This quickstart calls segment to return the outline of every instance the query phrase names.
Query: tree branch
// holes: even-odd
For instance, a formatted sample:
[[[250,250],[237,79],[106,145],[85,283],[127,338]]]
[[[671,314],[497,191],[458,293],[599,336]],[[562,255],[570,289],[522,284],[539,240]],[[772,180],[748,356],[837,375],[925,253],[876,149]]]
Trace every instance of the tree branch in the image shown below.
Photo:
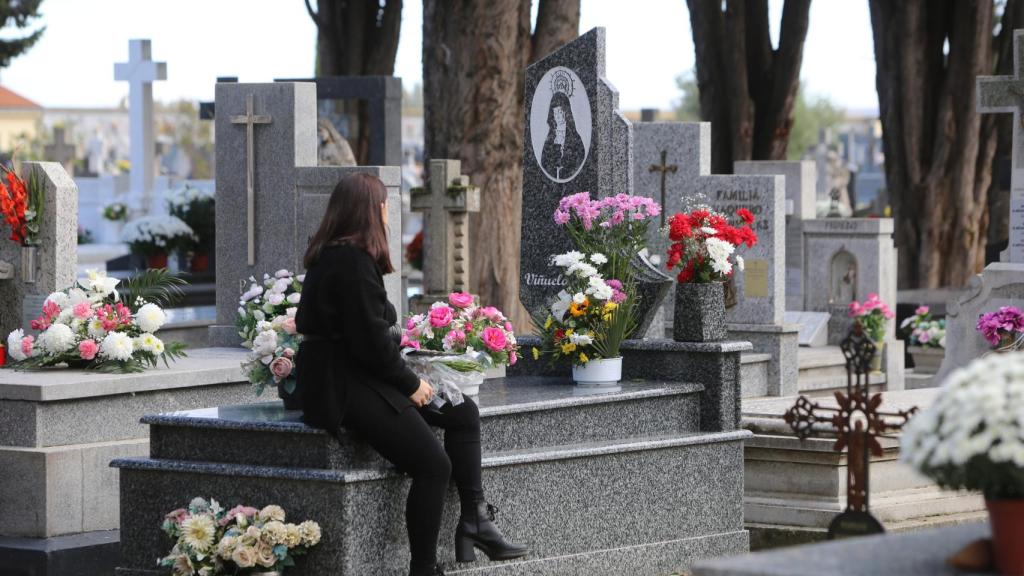
[[[317,12],[313,8],[311,4],[310,0],[304,0],[307,11],[309,15],[319,29],[321,26],[321,21]]]

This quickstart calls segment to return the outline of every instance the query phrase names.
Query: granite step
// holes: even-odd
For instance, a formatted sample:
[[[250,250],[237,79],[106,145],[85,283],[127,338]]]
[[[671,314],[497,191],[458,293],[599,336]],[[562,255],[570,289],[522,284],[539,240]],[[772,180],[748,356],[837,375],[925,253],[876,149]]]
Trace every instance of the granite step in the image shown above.
[[[624,383],[620,392],[581,395],[575,387],[552,383],[540,376],[488,381],[482,386],[480,395],[483,449],[485,454],[540,449],[574,443],[616,441],[661,435],[681,435],[700,431],[700,397],[703,387],[695,384],[654,382]],[[232,406],[148,416],[141,421],[150,426],[150,454],[153,459],[244,464],[256,466],[285,466],[326,470],[349,470],[383,465],[383,460],[367,445],[342,431],[338,442],[322,430],[310,427],[301,421],[301,413],[283,410],[278,402],[243,406]]]
[[[798,376],[798,390],[809,395],[828,395],[837,390],[845,390],[847,383],[847,374],[844,354],[838,346],[826,346],[811,348],[800,348],[798,354],[799,371]],[[878,374],[869,376],[871,386],[883,389],[886,382],[885,374]]]

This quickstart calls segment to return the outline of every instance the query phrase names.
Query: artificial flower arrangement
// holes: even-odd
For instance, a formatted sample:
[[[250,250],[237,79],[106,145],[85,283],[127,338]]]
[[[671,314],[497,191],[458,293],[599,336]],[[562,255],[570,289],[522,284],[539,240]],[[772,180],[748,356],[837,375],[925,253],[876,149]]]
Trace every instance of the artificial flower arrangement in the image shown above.
[[[919,306],[915,311],[914,315],[904,320],[901,324],[901,329],[907,333],[910,346],[925,348],[945,348],[946,331],[945,326],[945,319],[933,319],[928,306]]]
[[[197,240],[194,232],[185,222],[174,216],[150,216],[134,220],[126,224],[122,232],[121,240],[129,245],[132,252],[141,254],[147,257],[159,255],[165,255],[176,250],[187,248]]]
[[[174,510],[165,516],[161,529],[176,542],[169,554],[158,560],[158,566],[171,569],[173,576],[206,576],[258,574],[269,571],[281,571],[296,564],[294,558],[303,555],[320,542],[322,534],[319,524],[309,519],[299,524],[286,523],[286,512],[278,505],[269,505],[260,510],[242,505],[226,510],[215,501],[196,498],[185,508]]]
[[[751,226],[755,220],[754,215],[746,208],[737,209],[736,215],[743,224],[736,226],[731,225],[726,216],[703,205],[687,213],[677,213],[670,218],[668,232],[671,243],[669,248],[667,266],[670,271],[678,267],[677,280],[680,284],[722,282],[732,276],[734,269],[744,271],[744,259],[734,252],[741,246],[753,247],[757,242],[757,236]]]
[[[492,306],[481,306],[473,295],[463,292],[452,292],[446,301],[435,302],[427,313],[410,316],[406,321],[400,344],[412,369],[439,391],[439,400],[446,400],[456,405],[461,402],[462,391],[471,395],[479,385],[483,374],[488,368],[517,364],[518,345],[513,326],[501,311]]]
[[[187,185],[182,188],[170,189],[166,191],[164,195],[169,214],[185,223],[193,231],[194,237],[183,248],[199,252],[208,253],[214,248],[215,220],[215,192]]]
[[[163,309],[180,295],[181,280],[162,270],[149,270],[127,282],[119,293],[117,289],[119,280],[94,271],[78,281],[78,286],[48,295],[39,317],[31,321],[31,329],[40,332],[38,336],[28,335],[20,328],[7,336],[7,347],[15,369],[37,369],[62,365],[113,373],[131,373],[154,367],[162,360],[165,364],[184,356],[185,345],[180,343],[164,343],[155,334],[168,320]]]
[[[848,317],[855,319],[863,328],[868,337],[875,343],[884,341],[886,325],[886,321],[895,317],[894,313],[886,303],[881,300],[878,294],[871,293],[863,303],[855,301],[848,304]]]
[[[253,386],[257,396],[261,395],[268,384],[278,385],[288,394],[295,393],[296,381],[294,358],[302,338],[296,331],[295,317],[300,300],[305,275],[296,275],[282,268],[273,275],[265,274],[260,282],[254,277],[249,278],[250,288],[241,295],[236,322],[244,346],[250,350],[250,357],[241,367]]]
[[[0,164],[3,177],[0,181],[0,212],[11,230],[10,240],[22,246],[35,246],[39,244],[40,224],[45,206],[44,188],[41,176],[37,170],[30,171],[27,182],[17,175],[13,168]]]
[[[552,361],[567,359],[577,366],[585,365],[592,360],[617,358],[621,356],[620,347],[637,323],[633,313],[635,296],[628,293],[624,284],[618,279],[605,279],[598,269],[608,263],[608,257],[601,253],[586,254],[575,251],[552,257],[552,265],[560,268],[567,288],[559,294],[559,298],[550,308],[550,313],[542,319],[535,319],[542,346],[532,349],[535,361],[542,355],[550,355]]]
[[[128,208],[126,204],[122,202],[116,201],[110,203],[103,207],[101,212],[104,219],[114,222],[126,221],[128,216]]]
[[[976,328],[993,348],[999,351],[1014,351],[1024,349],[1024,313],[1019,308],[1012,306],[1005,306],[996,311],[980,315]]]
[[[406,248],[405,255],[406,262],[408,262],[413,269],[422,271],[423,265],[424,232],[421,231],[415,235]]]

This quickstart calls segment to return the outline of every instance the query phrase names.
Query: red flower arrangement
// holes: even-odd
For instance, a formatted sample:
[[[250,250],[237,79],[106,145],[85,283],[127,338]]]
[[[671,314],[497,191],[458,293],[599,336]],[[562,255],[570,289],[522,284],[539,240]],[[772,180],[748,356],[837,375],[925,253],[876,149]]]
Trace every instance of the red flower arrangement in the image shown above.
[[[415,270],[423,270],[423,246],[424,236],[423,231],[419,231],[414,237],[411,242],[407,245],[405,254],[406,260]]]
[[[42,185],[36,172],[32,172],[27,183],[16,174],[13,169],[7,166],[0,165],[4,177],[0,181],[0,212],[3,216],[4,220],[11,229],[11,240],[23,246],[38,244],[39,225],[44,204]]]
[[[742,223],[738,226],[732,226],[724,215],[703,207],[687,213],[677,213],[670,219],[669,238],[673,242],[668,251],[667,269],[680,268],[677,278],[678,283],[706,283],[724,280],[733,274],[734,264],[742,271],[744,266],[743,258],[733,253],[740,246],[753,247],[757,242],[757,236],[751,227],[755,219],[753,214],[747,208],[741,208],[735,213]]]

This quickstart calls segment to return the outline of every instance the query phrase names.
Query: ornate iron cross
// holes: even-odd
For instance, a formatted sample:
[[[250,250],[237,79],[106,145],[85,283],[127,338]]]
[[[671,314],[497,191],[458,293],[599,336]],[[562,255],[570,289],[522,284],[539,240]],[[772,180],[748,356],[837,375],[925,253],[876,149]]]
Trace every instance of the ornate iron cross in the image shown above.
[[[248,94],[246,100],[246,114],[232,116],[229,121],[233,124],[244,124],[246,128],[246,138],[247,174],[246,182],[247,202],[247,237],[248,243],[247,262],[249,266],[255,265],[255,194],[254,190],[255,170],[255,150],[254,127],[258,124],[268,124],[272,122],[271,115],[255,115],[254,110],[254,94]]]
[[[895,412],[883,412],[878,409],[883,401],[881,393],[869,394],[869,380],[870,364],[876,348],[858,324],[854,330],[840,345],[846,361],[847,379],[846,393],[835,392],[838,408],[824,407],[804,396],[800,396],[793,407],[786,412],[784,419],[800,440],[819,435],[833,435],[837,438],[833,448],[837,452],[847,451],[847,503],[845,511],[831,522],[828,532],[829,539],[885,532],[882,526],[869,512],[869,467],[871,455],[879,457],[884,453],[878,438],[893,438],[892,432],[899,431],[917,411],[916,407]]]
[[[661,204],[662,208],[660,217],[661,227],[665,227],[667,210],[666,203],[666,178],[668,173],[675,173],[679,170],[677,164],[667,165],[667,149],[661,152],[661,164],[652,164],[649,168],[649,172],[661,172]]]

